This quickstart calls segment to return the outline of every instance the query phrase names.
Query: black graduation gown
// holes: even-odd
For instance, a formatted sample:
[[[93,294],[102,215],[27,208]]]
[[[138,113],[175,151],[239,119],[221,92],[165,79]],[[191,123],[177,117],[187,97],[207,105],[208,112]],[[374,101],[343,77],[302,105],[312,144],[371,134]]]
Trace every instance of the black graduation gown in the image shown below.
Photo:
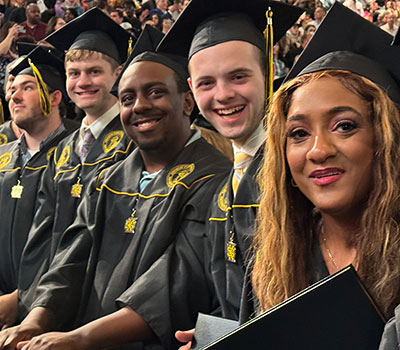
[[[54,157],[50,160],[48,168],[44,173],[38,196],[40,205],[33,222],[32,228],[29,234],[29,239],[24,250],[21,261],[21,271],[18,283],[20,306],[20,319],[24,317],[29,310],[31,304],[35,297],[35,287],[40,277],[47,269],[50,261],[53,257],[62,233],[73,223],[77,213],[77,208],[87,189],[89,184],[99,173],[103,169],[126,157],[134,148],[133,142],[124,132],[118,114],[104,129],[92,146],[86,159],[85,163],[81,164],[79,156],[75,153],[76,143],[79,137],[79,130],[67,137],[59,144]],[[78,183],[82,185],[80,197],[73,197],[71,191],[74,185]]]
[[[17,140],[17,138],[12,129],[11,124],[11,120],[9,120],[0,125],[0,145],[6,144],[15,140]]]
[[[253,228],[259,203],[259,191],[256,178],[263,158],[263,150],[264,146],[262,146],[249,166],[240,182],[235,198],[233,200],[233,193],[231,184],[231,180],[233,175],[233,169],[228,180],[217,191],[212,203],[210,216],[207,229],[211,252],[211,270],[220,308],[212,312],[225,318],[237,320],[239,316],[240,303],[243,281],[248,258],[247,254],[252,241],[253,233]],[[234,231],[233,243],[236,244],[236,253],[234,259],[228,259],[227,251],[228,243],[232,235]]]
[[[173,296],[181,298],[182,302],[196,302],[194,294],[209,293],[206,281],[193,281],[192,300],[188,300],[183,287],[190,278],[180,267],[188,262],[178,260],[181,253],[189,259],[193,274],[203,275],[203,251],[208,207],[216,188],[232,167],[231,162],[203,139],[199,139],[184,148],[176,160],[167,166],[140,192],[138,187],[143,165],[138,149],[126,159],[103,172],[95,184],[96,190],[88,194],[80,205],[77,220],[64,234],[57,252],[48,273],[44,275],[38,288],[38,297],[34,305],[52,309],[58,321],[71,322],[75,317],[75,327],[115,311],[126,305],[138,312],[149,324],[166,348],[172,337],[169,305],[158,303],[159,299],[168,301]],[[145,279],[145,293],[140,300],[135,298],[136,282],[142,275]],[[163,276],[150,272],[162,265],[161,273],[168,274],[167,284],[158,283]],[[135,233],[129,233],[129,218],[137,218]],[[195,321],[197,313],[187,316],[186,310],[172,310]],[[142,348],[143,344],[138,343],[117,348],[130,349]],[[155,321],[149,319],[154,314]],[[205,300],[210,300],[209,294]]]
[[[0,146],[0,261],[0,294],[13,292],[17,287],[17,282],[20,259],[37,206],[37,197],[38,189],[43,173],[47,166],[48,160],[54,152],[57,143],[68,134],[68,133],[62,125],[40,144],[40,151],[33,155],[23,167],[21,148],[25,146],[25,138]],[[18,180],[23,188],[21,198],[12,198],[11,194],[13,187],[18,184]]]

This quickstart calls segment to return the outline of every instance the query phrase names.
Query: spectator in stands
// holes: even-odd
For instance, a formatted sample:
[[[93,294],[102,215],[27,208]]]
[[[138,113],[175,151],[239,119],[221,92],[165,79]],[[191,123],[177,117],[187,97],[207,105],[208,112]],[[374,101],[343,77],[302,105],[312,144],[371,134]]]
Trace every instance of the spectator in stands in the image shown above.
[[[162,23],[161,22],[164,17],[162,17],[157,13],[152,13],[151,15],[151,19],[152,19],[154,23],[154,27],[161,31],[162,27]],[[168,18],[170,17],[166,17],[164,18]]]
[[[65,1],[62,6],[65,12],[69,9],[72,8],[76,10],[77,16],[81,15],[84,11],[84,10],[79,4],[77,1],[78,0],[65,0]]]
[[[47,36],[60,28],[66,23],[63,18],[53,16],[49,21],[46,28],[46,36]]]
[[[14,0],[14,7],[10,8],[9,12],[6,12],[5,15],[4,21],[12,21],[17,23],[21,23],[25,21],[26,20],[25,9],[26,4],[26,0]]]
[[[283,55],[286,55],[288,51],[294,48],[297,48],[301,46],[301,37],[302,37],[299,23],[295,23],[287,32],[285,36],[280,40],[280,44],[282,47],[282,51]]]
[[[150,11],[149,15],[151,16],[155,13],[158,14],[161,19],[165,17],[170,18],[172,19],[172,15],[168,10],[167,6],[168,4],[167,0],[155,0],[156,6],[156,8]]]
[[[181,11],[183,0],[173,0],[173,4],[167,8],[169,9],[168,10],[171,15],[173,20],[175,21],[179,15],[182,10]]]
[[[76,18],[77,16],[78,18],[78,14],[75,8],[70,8],[66,9],[64,17],[65,22],[67,23]]]
[[[164,18],[162,21],[162,31],[165,35],[168,32],[171,27],[173,23],[173,21],[172,20],[168,18]]]
[[[385,15],[384,20],[386,23],[380,27],[380,28],[393,36],[396,35],[397,31],[399,27],[399,23],[398,25],[396,14],[390,12]]]
[[[21,27],[26,31],[20,33],[20,37],[22,35],[31,36],[36,43],[41,40],[45,37],[46,29],[46,24],[41,21],[41,16],[40,11],[38,5],[34,3],[30,3],[26,8],[26,21],[21,23]]]
[[[325,9],[321,6],[319,6],[315,8],[314,15],[314,20],[310,23],[314,25],[317,30],[318,28],[326,14],[326,13]]]
[[[124,22],[124,19],[123,14],[120,10],[116,9],[111,9],[109,13],[110,14],[110,18],[115,22],[120,25],[120,24]]]
[[[365,15],[364,14],[364,12],[363,7],[361,2],[357,0],[347,0],[342,4],[357,13],[361,16]]]

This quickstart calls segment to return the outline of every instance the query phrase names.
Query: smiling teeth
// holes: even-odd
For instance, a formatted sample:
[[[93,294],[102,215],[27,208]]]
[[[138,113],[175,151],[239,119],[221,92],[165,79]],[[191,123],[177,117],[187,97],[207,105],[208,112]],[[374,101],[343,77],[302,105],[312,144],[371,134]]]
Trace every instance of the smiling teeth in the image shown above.
[[[137,124],[140,126],[147,126],[153,123],[151,122],[144,122]]]
[[[244,107],[242,106],[240,107],[233,107],[235,108],[217,110],[218,114],[224,115],[228,115],[241,111]]]

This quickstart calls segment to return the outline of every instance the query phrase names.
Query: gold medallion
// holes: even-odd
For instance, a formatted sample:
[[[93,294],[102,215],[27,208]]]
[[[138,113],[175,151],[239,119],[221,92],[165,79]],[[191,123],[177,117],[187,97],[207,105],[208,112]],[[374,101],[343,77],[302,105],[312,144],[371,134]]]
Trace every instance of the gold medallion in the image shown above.
[[[72,186],[71,191],[71,197],[78,198],[82,197],[81,196],[83,186],[84,185],[80,184],[80,177],[78,177],[77,183]]]
[[[22,193],[24,188],[21,184],[20,186],[20,180],[18,180],[18,183],[12,187],[11,196],[12,198],[19,199],[22,197]]]
[[[135,217],[136,213],[136,209],[133,209],[131,214],[129,218],[125,221],[124,230],[125,234],[126,233],[134,234],[135,232],[136,224],[138,219],[139,218]]]
[[[230,231],[231,235],[229,242],[227,244],[227,248],[226,252],[228,261],[235,263],[236,263],[236,244],[233,240],[234,236],[234,232]]]

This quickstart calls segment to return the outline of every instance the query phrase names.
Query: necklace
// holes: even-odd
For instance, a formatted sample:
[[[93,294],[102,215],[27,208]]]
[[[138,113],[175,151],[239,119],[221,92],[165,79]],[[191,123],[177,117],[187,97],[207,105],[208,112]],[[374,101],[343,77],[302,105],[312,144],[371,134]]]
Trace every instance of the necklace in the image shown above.
[[[325,247],[326,253],[327,251],[328,256],[333,264],[337,270],[338,272],[339,270],[339,268],[335,260],[334,259],[333,255],[330,250],[327,244],[327,242],[325,236],[324,228],[322,225],[321,233],[322,239]]]

